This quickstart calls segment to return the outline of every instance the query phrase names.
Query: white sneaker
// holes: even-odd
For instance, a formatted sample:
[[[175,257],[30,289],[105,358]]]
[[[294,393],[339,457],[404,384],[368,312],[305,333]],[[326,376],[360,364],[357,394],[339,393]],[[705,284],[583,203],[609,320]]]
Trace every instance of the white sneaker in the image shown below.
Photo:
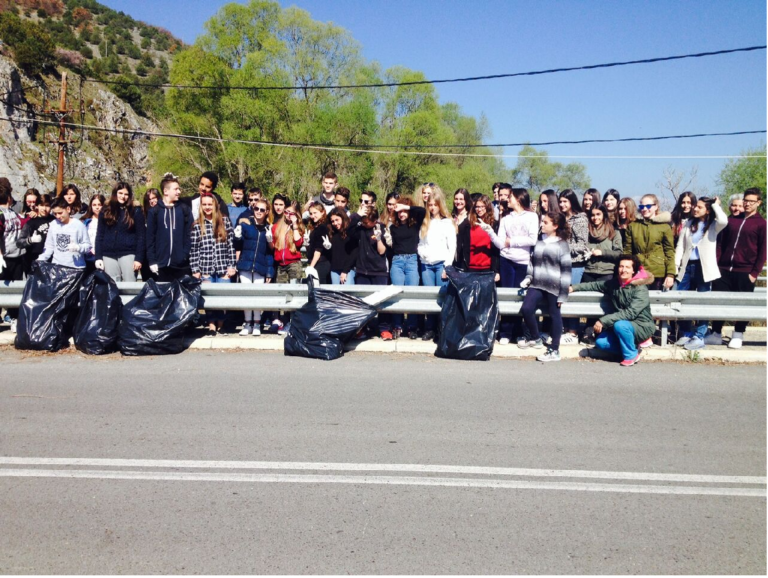
[[[282,325],[281,323],[281,325],[277,332],[281,336],[286,334],[290,329],[290,322],[286,323],[288,324]]]
[[[705,336],[704,341],[706,345],[722,345],[722,334],[713,332]]]
[[[541,362],[560,361],[561,359],[559,351],[554,350],[548,349],[544,354],[537,357],[537,360]]]
[[[563,344],[578,344],[578,338],[577,336],[570,333],[564,333],[561,338],[560,343]]]
[[[242,329],[239,333],[240,336],[247,336],[251,334],[253,332],[254,328],[252,325],[248,324],[244,324],[243,328]]]
[[[502,345],[507,345],[510,343],[510,339],[506,337],[504,337],[499,339],[499,344]]]
[[[734,332],[728,345],[728,348],[733,349],[740,349],[743,344],[743,332]]]
[[[12,333],[16,333],[17,331],[17,321],[16,319],[12,319],[10,323],[10,332]]]
[[[540,335],[542,342],[546,344],[550,342],[551,341],[551,337],[549,333],[544,332],[540,334]]]
[[[676,347],[677,346],[682,346],[689,342],[691,340],[691,336],[683,336],[675,342]]]
[[[254,336],[259,336],[261,335],[261,331],[257,323],[256,325],[254,325],[251,335]]]

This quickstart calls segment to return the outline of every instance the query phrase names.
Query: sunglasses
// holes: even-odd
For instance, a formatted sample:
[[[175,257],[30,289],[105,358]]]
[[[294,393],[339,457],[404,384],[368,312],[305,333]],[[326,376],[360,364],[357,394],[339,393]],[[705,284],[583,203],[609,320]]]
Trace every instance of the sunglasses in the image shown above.
[[[297,213],[289,211],[285,211],[284,213],[285,215],[291,217],[289,216],[293,216]]]
[[[266,213],[267,211],[267,209],[263,208],[255,208],[254,211],[256,213]]]
[[[430,182],[426,183],[422,183],[422,186],[429,187],[434,187],[436,183]]]
[[[641,210],[649,209],[655,206],[655,202],[654,204],[642,204],[638,205],[638,208]]]
[[[253,197],[255,198],[249,198],[248,201],[249,203],[253,203],[261,200],[263,199],[259,198]]]
[[[374,202],[371,200],[362,200],[362,204],[371,204]]]

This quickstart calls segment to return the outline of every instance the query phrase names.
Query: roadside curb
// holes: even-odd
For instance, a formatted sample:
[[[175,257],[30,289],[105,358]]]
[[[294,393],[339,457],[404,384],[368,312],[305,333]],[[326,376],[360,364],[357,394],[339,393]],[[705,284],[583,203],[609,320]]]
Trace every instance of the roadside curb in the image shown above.
[[[736,351],[723,346],[711,346],[696,352],[689,352],[680,347],[672,346],[665,348],[655,346],[644,350],[642,359],[646,361],[698,363],[703,362],[766,364],[768,351],[764,345],[747,346]],[[190,337],[187,342],[189,350],[283,351],[283,337],[275,335],[264,335],[257,337],[243,337],[236,335],[221,335],[214,337]],[[418,354],[433,356],[436,348],[435,343],[400,338],[399,340],[383,341],[376,339],[349,342],[345,347],[345,352]],[[544,349],[520,349],[515,344],[501,345],[497,343],[494,347],[492,358],[532,360],[545,351]],[[612,359],[610,354],[580,345],[560,345],[561,359]],[[0,346],[12,347],[15,334],[3,330],[0,334]]]

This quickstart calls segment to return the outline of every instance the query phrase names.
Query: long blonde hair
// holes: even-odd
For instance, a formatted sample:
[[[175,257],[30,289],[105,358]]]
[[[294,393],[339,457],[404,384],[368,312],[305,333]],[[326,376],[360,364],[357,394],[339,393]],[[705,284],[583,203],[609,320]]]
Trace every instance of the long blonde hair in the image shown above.
[[[286,247],[285,243],[287,242],[287,247],[291,252],[296,253],[297,249],[293,236],[292,226],[285,212],[282,217],[275,226],[274,245],[275,250],[281,251]],[[292,210],[297,216],[297,222],[298,230],[302,236],[305,234],[298,203],[294,201],[286,204],[285,211]]]
[[[435,194],[443,195],[442,189],[435,183],[425,183],[418,186],[414,192],[413,197],[413,205],[420,207],[427,208],[427,204],[423,200],[423,192],[425,188],[429,188],[433,191],[430,195],[430,199]]]
[[[218,202],[214,196],[210,194],[206,194],[201,196],[200,200],[201,204],[197,221],[197,223],[200,228],[201,237],[204,237],[206,233],[206,228],[205,223],[206,219],[203,213],[202,206],[203,199],[210,198],[213,202],[213,210],[211,218],[214,239],[218,242],[227,242],[228,237],[226,227],[222,216],[219,210]]]
[[[439,215],[441,219],[450,219],[453,224],[455,230],[457,231],[457,227],[448,210],[443,192],[437,187],[435,186],[428,202],[435,202],[439,209]],[[424,239],[427,235],[431,220],[432,220],[431,213],[429,209],[429,203],[427,203],[426,214],[420,230],[420,238]]]

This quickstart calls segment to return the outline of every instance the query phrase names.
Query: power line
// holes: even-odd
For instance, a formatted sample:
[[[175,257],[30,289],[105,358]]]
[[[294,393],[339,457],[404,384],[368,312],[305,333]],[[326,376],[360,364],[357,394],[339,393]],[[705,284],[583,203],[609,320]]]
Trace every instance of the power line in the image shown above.
[[[319,90],[344,89],[377,88],[465,82],[540,75],[564,72],[599,69],[641,64],[646,64],[712,56],[760,50],[766,50],[766,45],[748,47],[707,52],[606,63],[523,72],[498,74],[460,78],[383,83],[313,86],[228,86],[206,85],[189,85],[162,83],[148,83],[102,80],[94,78],[85,78],[83,82],[99,83],[111,85],[159,88],[168,88],[201,90],[205,89],[220,90]]]
[[[226,139],[196,135],[151,132],[142,130],[113,128],[73,123],[64,123],[64,127],[132,136],[146,136],[152,138],[174,138],[178,139],[265,146],[373,154],[399,154],[417,156],[475,157],[494,158],[521,158],[521,155],[509,155],[489,154],[384,150],[348,147],[344,145],[329,145],[306,143],[294,143],[237,139]],[[546,155],[550,158],[598,158],[608,159],[612,158],[633,159],[702,159],[747,158],[743,155],[695,155],[663,156],[629,155],[576,155],[570,156]],[[682,135],[662,137],[638,137],[634,139],[604,139],[592,141],[572,141],[572,144],[580,144],[584,142],[627,142],[633,140],[652,140],[694,138],[729,135],[766,133],[765,129],[758,131],[744,131],[729,133],[710,133],[694,135]],[[32,120],[18,120],[6,117],[0,117],[0,121],[24,123]],[[59,122],[40,120],[36,120],[40,124],[61,126]],[[540,155],[523,155],[523,158],[536,158]],[[456,145],[444,145],[444,148],[456,148]],[[762,154],[749,158],[766,158]],[[531,143],[522,143],[522,145],[503,145],[506,146],[520,146]]]

